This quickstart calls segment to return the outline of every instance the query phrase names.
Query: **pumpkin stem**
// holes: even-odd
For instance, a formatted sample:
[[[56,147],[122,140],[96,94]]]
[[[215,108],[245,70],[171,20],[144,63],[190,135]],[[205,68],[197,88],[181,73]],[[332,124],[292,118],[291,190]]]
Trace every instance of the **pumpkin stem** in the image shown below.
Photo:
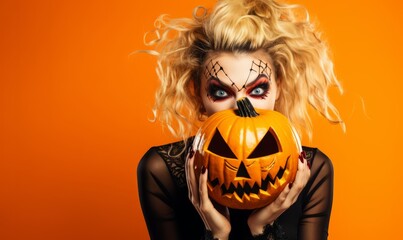
[[[238,108],[237,115],[243,117],[255,117],[259,115],[255,110],[253,106],[248,98],[244,98],[239,100],[238,99],[237,104]]]

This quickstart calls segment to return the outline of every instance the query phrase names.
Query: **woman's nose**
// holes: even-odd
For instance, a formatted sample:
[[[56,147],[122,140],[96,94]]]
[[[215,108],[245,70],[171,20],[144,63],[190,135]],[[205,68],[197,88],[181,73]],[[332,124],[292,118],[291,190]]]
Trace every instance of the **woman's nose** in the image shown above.
[[[236,99],[233,104],[232,110],[233,109],[238,109],[237,104],[238,99]]]

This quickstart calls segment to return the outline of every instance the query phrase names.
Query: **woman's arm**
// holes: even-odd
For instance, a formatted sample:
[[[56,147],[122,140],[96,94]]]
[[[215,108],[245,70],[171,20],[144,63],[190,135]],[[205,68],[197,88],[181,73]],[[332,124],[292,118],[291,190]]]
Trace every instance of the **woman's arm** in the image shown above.
[[[166,240],[170,239],[175,240],[181,239],[176,213],[174,212],[173,200],[178,194],[165,162],[157,152],[155,148],[151,148],[143,157],[140,162],[137,170],[138,184],[138,188],[141,206],[148,230],[151,239]]]
[[[310,179],[306,187],[306,193],[303,204],[304,204],[303,214],[299,224],[299,228],[298,239],[320,240],[328,238],[328,228],[332,206],[333,194],[333,166],[329,158],[318,149],[312,162]]]

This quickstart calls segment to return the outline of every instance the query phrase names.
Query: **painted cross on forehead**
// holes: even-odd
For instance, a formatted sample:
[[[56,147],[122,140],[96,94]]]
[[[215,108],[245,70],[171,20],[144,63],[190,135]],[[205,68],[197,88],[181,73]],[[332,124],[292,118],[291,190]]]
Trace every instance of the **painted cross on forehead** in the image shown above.
[[[257,78],[263,74],[265,74],[268,78],[270,83],[271,79],[271,76],[272,70],[268,65],[267,63],[261,60],[258,60],[258,62],[252,61],[251,67],[250,67],[248,76],[244,83],[241,87],[237,86],[235,83],[229,76],[225,71],[223,67],[222,67],[217,60],[214,64],[212,60],[206,65],[205,72],[205,78],[209,80],[214,79],[218,80],[222,85],[222,81],[218,76],[218,75],[221,71],[225,76],[231,83],[231,87],[235,87],[236,88],[238,92],[245,88],[246,88],[247,84],[250,80],[252,73],[257,73]]]

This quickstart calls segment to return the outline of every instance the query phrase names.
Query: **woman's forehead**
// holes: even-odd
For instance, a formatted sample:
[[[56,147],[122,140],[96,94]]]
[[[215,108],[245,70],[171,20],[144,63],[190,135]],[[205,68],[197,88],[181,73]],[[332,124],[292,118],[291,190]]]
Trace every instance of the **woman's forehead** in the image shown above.
[[[269,75],[272,71],[273,67],[272,67],[269,55],[263,51],[257,51],[255,52],[245,52],[240,53],[228,52],[221,52],[215,53],[209,56],[208,57],[203,65],[204,71],[204,78],[214,77],[220,78],[224,77],[231,77],[228,75],[235,75],[239,77],[246,77],[251,74],[264,74]]]
[[[234,65],[234,64],[239,66],[244,64],[246,65],[251,64],[252,61],[261,61],[265,62],[269,65],[271,66],[272,60],[269,54],[267,53],[263,50],[257,50],[259,51],[251,52],[221,52],[223,51],[216,52],[212,52],[208,54],[204,62],[203,67],[219,62],[221,66],[230,65]]]

